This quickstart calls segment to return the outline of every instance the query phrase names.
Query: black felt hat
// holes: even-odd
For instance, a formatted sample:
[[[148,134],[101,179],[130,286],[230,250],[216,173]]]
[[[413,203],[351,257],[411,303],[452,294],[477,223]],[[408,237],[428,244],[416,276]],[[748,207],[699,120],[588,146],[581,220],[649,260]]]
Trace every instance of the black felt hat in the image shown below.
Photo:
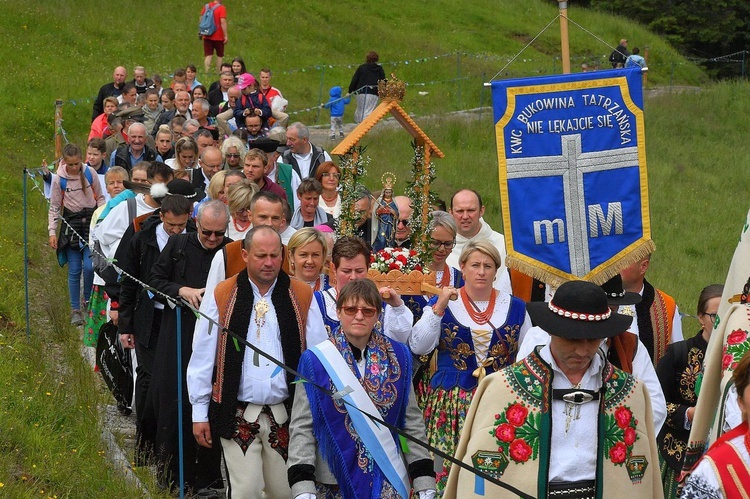
[[[600,287],[606,292],[608,303],[611,305],[634,305],[640,303],[642,299],[641,295],[639,293],[631,292],[626,292],[623,288],[622,279],[620,273],[614,276]]]
[[[551,335],[571,339],[599,339],[612,337],[627,330],[632,322],[632,317],[612,312],[608,303],[606,293],[598,285],[585,281],[569,281],[560,286],[549,303],[541,302],[532,302],[527,304],[527,310],[534,324],[540,327]]]
[[[251,149],[256,148],[261,150],[268,154],[276,151],[279,146],[279,141],[273,139],[265,138],[260,138],[249,143],[249,148]]]

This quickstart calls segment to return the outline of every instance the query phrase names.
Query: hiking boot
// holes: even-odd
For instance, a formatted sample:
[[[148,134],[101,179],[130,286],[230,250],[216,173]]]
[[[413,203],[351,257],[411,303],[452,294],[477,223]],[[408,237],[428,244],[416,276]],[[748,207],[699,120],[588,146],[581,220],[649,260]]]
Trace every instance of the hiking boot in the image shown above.
[[[330,135],[330,139],[333,140],[335,139],[335,133],[333,133]]]
[[[84,323],[84,319],[83,315],[81,311],[76,309],[77,310],[72,310],[71,315],[71,324],[75,326],[82,326]]]
[[[343,138],[345,135],[343,131],[338,132],[340,133],[340,137]]]

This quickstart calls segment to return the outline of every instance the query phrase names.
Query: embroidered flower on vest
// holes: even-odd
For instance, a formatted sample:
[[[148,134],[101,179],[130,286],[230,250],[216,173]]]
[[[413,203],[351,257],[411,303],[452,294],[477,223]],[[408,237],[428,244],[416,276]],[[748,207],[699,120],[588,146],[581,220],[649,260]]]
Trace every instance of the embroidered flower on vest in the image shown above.
[[[496,438],[498,445],[498,451],[509,457],[514,462],[521,463],[537,458],[539,447],[539,430],[541,423],[541,412],[530,412],[528,408],[521,403],[509,403],[503,412],[495,415],[496,423],[490,433]]]
[[[625,405],[621,405],[614,410],[614,414],[609,412],[605,413],[605,452],[613,464],[618,465],[623,465],[631,455],[634,443],[638,438],[636,431],[637,420],[633,416],[632,410]]]

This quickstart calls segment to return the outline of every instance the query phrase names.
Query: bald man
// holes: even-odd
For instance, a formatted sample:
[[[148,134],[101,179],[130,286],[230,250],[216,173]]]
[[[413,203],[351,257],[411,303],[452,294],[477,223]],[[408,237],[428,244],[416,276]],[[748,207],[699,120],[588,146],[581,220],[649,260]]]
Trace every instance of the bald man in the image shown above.
[[[93,105],[92,121],[103,113],[103,107],[104,99],[111,96],[116,97],[120,96],[127,77],[127,69],[121,66],[119,66],[114,69],[113,76],[113,81],[102,86],[99,91]]]
[[[399,218],[397,223],[395,237],[395,246],[402,248],[411,248],[411,243],[410,239],[411,235],[411,229],[409,226],[409,220],[413,212],[410,199],[405,196],[395,196],[394,200],[397,206],[399,214]]]

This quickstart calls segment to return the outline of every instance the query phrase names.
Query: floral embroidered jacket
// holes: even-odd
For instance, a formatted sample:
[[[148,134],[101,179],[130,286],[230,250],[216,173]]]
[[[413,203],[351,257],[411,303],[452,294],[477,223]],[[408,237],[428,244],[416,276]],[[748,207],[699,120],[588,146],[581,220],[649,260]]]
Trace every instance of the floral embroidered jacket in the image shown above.
[[[455,457],[533,497],[548,498],[548,479],[552,426],[551,397],[553,370],[540,356],[538,348],[524,359],[485,378],[478,387],[466,420]],[[598,458],[596,473],[596,498],[663,498],[650,401],[644,384],[606,362],[602,368],[603,394],[599,401],[600,407],[596,441]],[[452,466],[444,498],[495,497],[519,497],[456,466]]]

